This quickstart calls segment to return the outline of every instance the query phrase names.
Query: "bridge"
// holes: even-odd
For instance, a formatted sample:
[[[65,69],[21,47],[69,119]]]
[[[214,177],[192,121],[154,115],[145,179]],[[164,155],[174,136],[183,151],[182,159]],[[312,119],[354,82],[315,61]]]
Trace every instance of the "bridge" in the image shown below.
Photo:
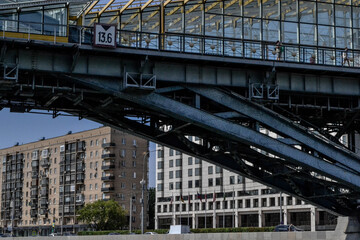
[[[357,1],[337,1],[329,3],[292,0],[235,1],[225,0],[110,1],[104,4],[98,1],[74,0],[52,0],[15,2],[9,1],[0,5],[0,64],[3,71],[0,82],[0,108],[9,108],[13,112],[31,112],[45,109],[56,117],[65,112],[137,134],[150,140],[208,161],[280,190],[338,215],[356,216],[360,198],[360,159],[357,154],[359,140],[360,70],[358,38],[360,13],[356,7]],[[201,144],[191,142],[187,136],[196,136],[203,140]]]

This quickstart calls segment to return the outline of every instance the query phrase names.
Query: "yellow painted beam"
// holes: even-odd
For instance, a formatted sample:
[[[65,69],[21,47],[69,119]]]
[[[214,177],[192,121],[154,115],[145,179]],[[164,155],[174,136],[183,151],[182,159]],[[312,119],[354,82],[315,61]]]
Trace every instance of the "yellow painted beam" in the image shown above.
[[[102,14],[103,13],[107,10],[106,9],[116,0],[109,0],[109,2],[102,8],[98,14],[98,16],[99,18]]]
[[[136,0],[131,0],[126,3],[128,4],[125,4],[123,8],[120,10],[120,14],[121,14]]]
[[[147,6],[153,2],[153,0],[149,0],[141,7],[141,11],[143,11]]]
[[[87,15],[96,5],[99,1],[100,0],[97,0],[93,2],[87,9],[84,14],[85,15]]]

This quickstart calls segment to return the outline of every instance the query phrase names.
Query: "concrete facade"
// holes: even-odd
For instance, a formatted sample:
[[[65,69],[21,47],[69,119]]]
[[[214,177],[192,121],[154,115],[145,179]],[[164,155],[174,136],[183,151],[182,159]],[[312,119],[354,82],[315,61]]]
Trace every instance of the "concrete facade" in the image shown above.
[[[212,164],[157,144],[156,192],[155,228],[159,229],[166,228],[173,224],[189,225],[193,228],[246,227],[261,227],[274,226],[280,224],[280,205],[282,205],[284,224],[293,224],[305,230],[331,230],[335,229],[337,217],[291,196],[284,194],[254,181]]]
[[[1,226],[4,231],[10,231],[12,225],[16,234],[27,236],[36,232],[47,236],[54,226],[56,232],[60,232],[63,224],[63,232],[76,232],[87,227],[77,220],[79,209],[86,204],[102,199],[106,200],[114,199],[130,214],[130,201],[132,197],[132,229],[140,229],[141,215],[141,189],[140,182],[143,177],[148,183],[148,141],[139,138],[108,127],[103,127],[96,129],[62,136],[0,150],[0,156],[2,160],[0,177],[2,180],[0,184],[2,190],[1,201]],[[147,200],[145,200],[145,209],[147,209]]]

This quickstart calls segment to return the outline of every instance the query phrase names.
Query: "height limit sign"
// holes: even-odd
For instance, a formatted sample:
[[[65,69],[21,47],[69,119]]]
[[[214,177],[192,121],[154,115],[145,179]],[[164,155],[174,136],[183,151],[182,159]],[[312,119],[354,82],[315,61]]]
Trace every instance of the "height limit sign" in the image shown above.
[[[95,24],[94,27],[94,46],[99,47],[116,48],[116,25],[100,24]]]

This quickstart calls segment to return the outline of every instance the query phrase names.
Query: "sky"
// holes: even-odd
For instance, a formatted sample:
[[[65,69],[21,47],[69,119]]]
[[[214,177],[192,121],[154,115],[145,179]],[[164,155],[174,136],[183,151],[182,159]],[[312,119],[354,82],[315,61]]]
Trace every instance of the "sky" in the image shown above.
[[[101,127],[102,125],[98,123],[84,119],[80,120],[76,117],[62,116],[53,119],[51,115],[24,113],[10,113],[9,109],[4,109],[0,111],[0,149],[11,147],[17,143],[24,144],[37,141],[44,137],[49,138],[65,135],[71,130],[73,133]],[[155,144],[150,143],[150,159],[149,168],[150,172],[149,177],[149,187],[155,187]]]

